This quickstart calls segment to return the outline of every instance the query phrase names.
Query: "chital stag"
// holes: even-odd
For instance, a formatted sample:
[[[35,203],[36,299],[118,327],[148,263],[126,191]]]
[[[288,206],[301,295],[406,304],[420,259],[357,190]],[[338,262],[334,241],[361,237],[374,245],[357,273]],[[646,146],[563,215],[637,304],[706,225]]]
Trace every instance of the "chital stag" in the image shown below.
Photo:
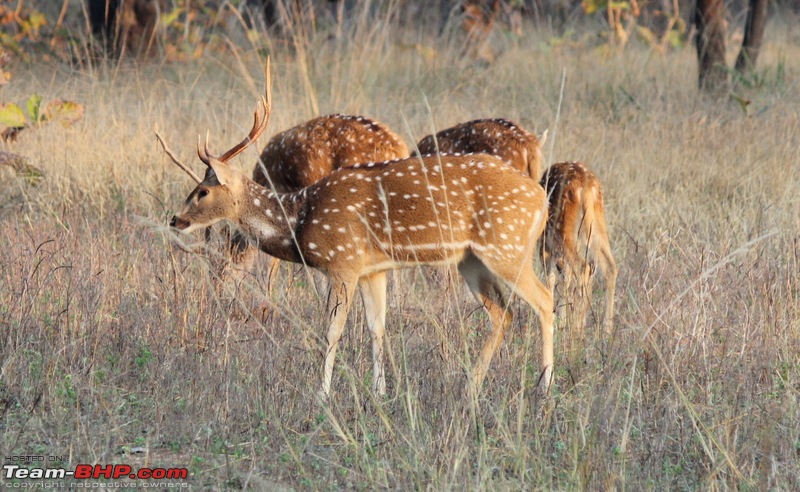
[[[559,287],[559,305],[563,307],[567,298],[579,315],[574,317],[579,325],[577,329],[582,329],[585,318],[585,307],[591,300],[591,275],[598,265],[604,277],[606,298],[603,322],[606,333],[610,334],[613,329],[614,298],[617,275],[617,267],[611,251],[605,219],[603,197],[600,183],[595,174],[582,163],[574,162],[552,164],[545,172],[540,182],[547,192],[549,201],[549,215],[542,245],[542,253],[551,291],[555,291],[557,271],[564,283]],[[575,299],[576,289],[579,299]]]
[[[385,125],[366,117],[335,114],[315,118],[276,135],[269,142],[261,154],[253,172],[253,180],[260,185],[281,193],[292,192],[310,186],[337,169],[359,163],[382,161],[408,157],[409,151],[403,140]],[[230,242],[231,265],[226,266],[223,276],[234,273],[235,277],[252,270],[257,250],[246,238],[236,233]],[[278,260],[272,256],[268,276],[270,285]]]
[[[496,156],[503,160],[516,169],[538,180],[541,173],[542,161],[541,145],[537,137],[520,126],[505,119],[479,119],[466,122],[423,138],[416,146],[422,155],[439,153],[484,153]]]
[[[357,286],[361,293],[373,347],[374,392],[386,394],[383,358],[386,308],[386,271],[422,264],[455,264],[491,319],[493,328],[471,373],[471,387],[477,391],[512,319],[504,285],[531,305],[540,319],[542,338],[542,371],[538,389],[546,393],[553,373],[553,296],[534,274],[531,258],[545,225],[547,203],[543,188],[496,158],[484,155],[414,158],[346,167],[297,192],[278,193],[261,186],[226,164],[226,160],[258,136],[268,124],[269,105],[265,103],[265,117],[256,120],[248,138],[219,158],[210,154],[207,143],[197,154],[207,166],[204,180],[190,193],[181,212],[172,219],[169,225],[185,232],[206,227],[224,219],[235,222],[261,250],[284,261],[303,262],[329,276],[327,349],[323,367],[322,394],[330,393],[335,354]]]

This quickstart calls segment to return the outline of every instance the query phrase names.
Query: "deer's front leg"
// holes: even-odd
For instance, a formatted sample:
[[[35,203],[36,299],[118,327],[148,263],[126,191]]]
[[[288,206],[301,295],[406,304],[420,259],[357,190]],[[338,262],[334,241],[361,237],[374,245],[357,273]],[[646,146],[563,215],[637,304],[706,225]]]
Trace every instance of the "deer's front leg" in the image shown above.
[[[334,274],[330,280],[326,313],[330,321],[327,337],[327,347],[325,356],[322,389],[323,396],[327,397],[330,392],[331,383],[336,351],[343,332],[346,320],[357,283],[357,279],[345,278]]]
[[[367,277],[363,277],[358,281],[364,305],[367,323],[372,338],[373,360],[373,392],[382,397],[386,394],[385,374],[383,360],[386,312],[387,275],[384,271]]]

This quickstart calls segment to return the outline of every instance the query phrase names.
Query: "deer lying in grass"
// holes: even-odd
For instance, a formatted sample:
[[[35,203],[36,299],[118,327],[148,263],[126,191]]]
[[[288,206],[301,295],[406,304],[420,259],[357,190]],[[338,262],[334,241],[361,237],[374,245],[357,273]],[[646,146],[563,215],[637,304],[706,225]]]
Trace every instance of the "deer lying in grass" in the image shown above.
[[[477,391],[512,319],[504,287],[508,287],[534,309],[541,323],[542,358],[539,390],[546,394],[553,372],[553,295],[534,274],[531,258],[545,225],[547,201],[542,187],[496,158],[484,155],[427,157],[357,165],[339,170],[306,188],[290,193],[277,193],[254,182],[225,162],[241,151],[266,128],[269,117],[268,96],[263,119],[256,116],[252,131],[242,142],[218,158],[209,152],[208,143],[197,154],[207,166],[204,180],[190,193],[181,212],[172,218],[170,226],[185,232],[207,227],[221,220],[231,220],[263,251],[282,260],[303,263],[324,272],[330,279],[327,310],[330,320],[323,371],[322,394],[330,393],[335,355],[357,286],[361,293],[373,349],[373,391],[382,396],[386,391],[383,358],[386,309],[386,271],[423,264],[457,264],[460,273],[491,319],[493,329],[471,374],[471,389]]]
[[[560,312],[563,316],[564,297],[568,298],[576,314],[573,318],[581,331],[585,322],[585,308],[591,301],[591,279],[595,266],[599,266],[604,278],[606,299],[603,325],[606,333],[611,334],[613,330],[614,299],[617,274],[617,267],[610,248],[604,213],[604,206],[601,186],[595,174],[582,163],[566,162],[554,164],[547,169],[539,182],[547,192],[549,201],[549,214],[541,250],[550,289],[555,292],[557,271],[563,281],[560,287]]]
[[[496,156],[521,172],[526,173],[534,179],[538,179],[541,173],[542,161],[541,144],[536,136],[514,123],[504,119],[479,119],[466,122],[423,138],[417,145],[420,155],[432,155],[438,153],[484,153]]]
[[[253,180],[260,185],[281,193],[292,192],[310,186],[337,169],[363,162],[374,162],[409,157],[409,151],[403,140],[386,126],[369,118],[336,114],[315,118],[276,135],[269,142],[261,154],[253,172]],[[230,240],[229,249],[231,262],[223,272],[223,277],[233,277],[240,281],[242,274],[252,271],[258,249],[241,234],[234,234]],[[268,286],[272,286],[272,279],[277,267],[278,259],[272,256],[268,272]]]

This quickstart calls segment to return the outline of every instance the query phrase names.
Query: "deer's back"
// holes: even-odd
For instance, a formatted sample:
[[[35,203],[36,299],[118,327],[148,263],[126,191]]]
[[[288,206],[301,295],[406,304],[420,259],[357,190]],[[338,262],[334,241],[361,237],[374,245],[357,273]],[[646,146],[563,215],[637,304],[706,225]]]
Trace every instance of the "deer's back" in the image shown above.
[[[297,237],[308,246],[313,267],[315,257],[333,261],[363,262],[380,270],[383,266],[407,263],[446,263],[458,261],[465,250],[473,249],[502,258],[517,255],[543,227],[546,197],[539,184],[490,155],[466,155],[402,159],[387,163],[363,164],[339,170],[308,189],[308,207]]]
[[[482,119],[469,121],[439,132],[434,136],[430,135],[422,139],[418,144],[419,151],[423,155],[436,153],[438,143],[438,150],[442,153],[486,153],[497,157],[523,173],[527,173],[535,179],[539,176],[542,160],[539,142],[536,136],[510,121],[503,119]]]
[[[263,186],[271,187],[264,173],[266,170],[275,189],[280,192],[290,192],[310,186],[337,169],[363,162],[391,160],[408,156],[408,150],[404,142],[386,126],[373,120],[357,116],[329,115],[316,118],[281,133],[272,138],[260,156],[261,164],[257,164],[253,174],[253,179]]]

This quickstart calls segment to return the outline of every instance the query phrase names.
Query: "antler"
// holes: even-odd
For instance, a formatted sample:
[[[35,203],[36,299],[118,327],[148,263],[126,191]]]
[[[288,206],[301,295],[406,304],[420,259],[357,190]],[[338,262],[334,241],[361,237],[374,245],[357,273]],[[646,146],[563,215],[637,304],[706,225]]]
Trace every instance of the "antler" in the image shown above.
[[[199,184],[203,181],[186,165],[181,162],[174,153],[170,150],[161,136],[158,131],[157,126],[154,129],[155,134],[159,142],[164,150],[174,163],[182,169]]]
[[[253,126],[247,137],[237,145],[227,151],[221,156],[217,157],[210,153],[208,143],[208,133],[202,150],[198,141],[198,155],[201,160],[209,166],[210,160],[214,159],[222,162],[226,162],[243,151],[261,135],[266,128],[268,124],[271,111],[271,91],[270,60],[268,56],[266,63],[265,72],[266,83],[265,94],[259,102],[264,106],[264,115],[262,119],[259,116],[258,106],[254,114],[254,121]]]

